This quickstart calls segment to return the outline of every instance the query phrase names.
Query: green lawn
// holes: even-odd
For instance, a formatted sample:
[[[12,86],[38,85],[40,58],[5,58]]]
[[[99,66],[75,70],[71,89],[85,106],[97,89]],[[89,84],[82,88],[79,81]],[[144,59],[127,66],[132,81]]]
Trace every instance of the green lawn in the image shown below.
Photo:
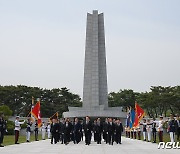
[[[15,140],[15,136],[13,135],[5,135],[4,138],[3,145],[5,146],[14,144]],[[26,136],[22,135],[24,136],[20,135],[19,137],[19,141],[17,142],[22,143],[26,142]],[[34,134],[32,134],[30,140],[30,142],[35,141],[35,137]],[[38,137],[39,140],[42,140],[42,136],[40,134]],[[47,140],[47,135],[46,138]]]

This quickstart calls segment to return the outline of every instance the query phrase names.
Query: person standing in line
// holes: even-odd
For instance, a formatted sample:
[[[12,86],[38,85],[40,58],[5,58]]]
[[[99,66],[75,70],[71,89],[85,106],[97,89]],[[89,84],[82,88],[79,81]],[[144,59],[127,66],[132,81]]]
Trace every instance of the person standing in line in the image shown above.
[[[146,141],[146,137],[147,129],[147,124],[146,119],[143,119],[143,123],[141,123],[139,124],[143,126],[143,137],[144,141]]]
[[[178,114],[176,116],[176,126],[175,124],[176,129],[177,141],[179,141],[180,133],[180,118]]]
[[[81,131],[82,127],[78,119],[79,118],[75,118],[74,124],[73,127],[74,143],[74,144],[78,144],[81,140]]]
[[[103,124],[103,138],[107,145],[108,141],[108,118],[106,118],[104,123]]]
[[[26,141],[29,142],[30,142],[31,129],[32,123],[30,118],[28,118],[26,132]]]
[[[94,142],[97,142],[97,121],[95,119],[94,122],[92,126],[93,131],[94,135]]]
[[[116,139],[117,144],[121,144],[121,135],[123,131],[123,127],[121,122],[120,119],[118,119],[116,125],[115,125]]]
[[[36,119],[35,124],[35,130],[34,128],[35,136],[35,141],[39,141],[38,138],[38,130],[39,132],[38,127],[38,121]]]
[[[140,125],[138,125],[137,130],[138,136],[138,140],[141,140],[141,130]]]
[[[91,143],[91,138],[92,124],[89,117],[87,115],[83,126],[83,127],[85,135],[85,143],[86,145],[90,145]]]
[[[171,113],[170,118],[170,119],[168,123],[168,131],[170,135],[170,139],[172,143],[175,142],[175,137],[176,125],[175,127],[176,123],[176,122],[173,115]]]
[[[112,118],[109,118],[108,129],[108,137],[109,141],[108,139],[109,145],[113,145],[114,140],[114,136],[115,126],[112,120]]]
[[[157,123],[156,118],[153,119],[152,128],[152,133],[153,139],[153,143],[156,143],[156,139],[157,127]]]
[[[15,144],[20,144],[18,143],[19,137],[19,133],[21,128],[20,125],[25,123],[25,120],[22,122],[19,121],[19,116],[16,116],[15,125],[15,130],[14,128],[15,132]]]
[[[42,134],[42,140],[45,140],[46,132],[46,127],[45,122],[42,122],[41,130]]]
[[[7,130],[6,129],[7,123],[4,119],[4,114],[2,113],[0,113],[0,147],[5,147],[1,144],[3,143],[4,135]]]
[[[52,145],[54,140],[55,145],[57,143],[58,139],[59,132],[59,128],[57,123],[57,119],[52,119],[51,130],[51,143]]]
[[[64,139],[65,125],[65,119],[63,118],[60,124],[61,125],[60,128],[61,140],[61,144],[64,144]]]
[[[97,137],[96,135],[97,144],[101,144],[102,137],[101,139],[102,133],[102,125],[100,119],[101,118],[97,118],[97,122],[96,127],[97,127],[96,131]]]
[[[158,130],[159,138],[159,142],[163,142],[163,124],[164,126],[163,116],[160,116],[160,119],[158,123]]]
[[[137,140],[137,130],[134,126],[133,128],[134,132],[134,136],[133,134],[135,140],[136,138]]]
[[[47,124],[47,131],[48,139],[52,138],[51,137],[51,126],[49,122]]]
[[[151,142],[151,136],[152,128],[152,124],[149,118],[147,121],[147,136],[148,140],[147,138],[148,142]]]

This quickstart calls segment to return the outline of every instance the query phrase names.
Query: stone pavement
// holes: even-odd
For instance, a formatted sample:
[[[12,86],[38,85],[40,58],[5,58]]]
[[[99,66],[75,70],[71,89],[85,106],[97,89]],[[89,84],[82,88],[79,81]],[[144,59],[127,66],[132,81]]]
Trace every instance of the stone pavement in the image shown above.
[[[39,142],[24,143],[17,145],[13,145],[7,146],[3,148],[0,148],[0,154],[119,154],[117,153],[124,154],[173,154],[177,154],[180,150],[180,149],[158,149],[158,144],[155,144],[141,141],[137,140],[134,140],[122,137],[122,144],[120,145],[114,144],[114,146],[110,145],[106,145],[105,143],[98,145],[97,144],[93,142],[90,146],[84,145],[84,141],[78,144],[79,145],[71,143],[68,145],[63,145],[59,143],[51,145],[50,140],[38,141]]]

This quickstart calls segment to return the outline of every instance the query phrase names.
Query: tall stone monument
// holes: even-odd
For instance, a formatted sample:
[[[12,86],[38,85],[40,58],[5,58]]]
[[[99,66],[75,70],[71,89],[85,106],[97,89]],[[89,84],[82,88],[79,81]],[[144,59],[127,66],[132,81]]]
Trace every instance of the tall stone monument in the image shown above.
[[[84,79],[83,96],[83,106],[81,107],[69,107],[69,112],[64,112],[63,115],[65,117],[83,117],[87,116],[94,117],[118,117],[125,118],[127,113],[123,112],[121,107],[108,107],[108,99],[107,80],[106,61],[105,42],[104,21],[104,17],[103,13],[99,14],[97,10],[93,10],[93,14],[87,14],[86,40],[85,55]]]

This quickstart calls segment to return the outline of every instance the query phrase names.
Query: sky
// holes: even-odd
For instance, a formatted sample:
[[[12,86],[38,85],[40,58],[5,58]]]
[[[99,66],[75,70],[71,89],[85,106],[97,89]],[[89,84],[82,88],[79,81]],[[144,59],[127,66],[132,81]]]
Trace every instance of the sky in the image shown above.
[[[149,91],[151,86],[174,86],[179,85],[180,81],[180,9],[180,0],[151,0],[147,1],[143,0],[53,0],[33,0],[29,1],[21,0],[0,0],[0,85],[22,85],[33,86],[50,89],[55,88],[68,87],[72,92],[82,96],[83,88],[84,62],[85,51],[86,17],[88,12],[92,14],[92,10],[97,10],[104,13],[105,23],[106,50],[107,60],[108,86],[108,92],[114,91],[116,92],[122,89],[132,89],[137,92],[142,92]]]

